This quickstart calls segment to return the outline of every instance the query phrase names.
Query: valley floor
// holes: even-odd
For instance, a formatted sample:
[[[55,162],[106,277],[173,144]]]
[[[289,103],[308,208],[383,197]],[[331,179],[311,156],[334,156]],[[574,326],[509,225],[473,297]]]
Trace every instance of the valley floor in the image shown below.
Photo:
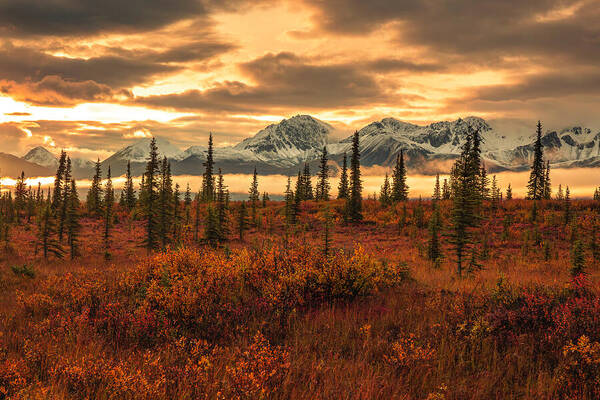
[[[236,221],[232,213],[230,240],[215,248],[196,243],[192,226],[185,227],[182,242],[150,255],[143,247],[144,224],[120,210],[112,232],[110,258],[106,261],[101,238],[102,222],[87,217],[83,222],[81,257],[43,260],[35,245],[36,225],[23,223],[12,230],[8,244],[2,243],[0,269],[0,399],[171,399],[175,398],[244,399],[600,399],[600,270],[598,266],[598,203],[591,201],[572,202],[573,217],[565,224],[561,202],[542,201],[532,219],[532,202],[514,200],[502,202],[498,210],[486,204],[481,225],[473,234],[478,261],[469,268],[471,252],[459,277],[449,236],[441,236],[443,258],[437,264],[427,259],[432,204],[428,201],[385,207],[374,201],[364,201],[364,221],[358,225],[343,224],[341,202],[304,202],[297,224],[286,228],[281,202],[268,202],[241,241],[236,236]],[[574,244],[581,243],[586,273],[571,276]],[[328,255],[324,254],[325,215],[332,214]],[[442,201],[442,234],[449,232],[449,205]]]

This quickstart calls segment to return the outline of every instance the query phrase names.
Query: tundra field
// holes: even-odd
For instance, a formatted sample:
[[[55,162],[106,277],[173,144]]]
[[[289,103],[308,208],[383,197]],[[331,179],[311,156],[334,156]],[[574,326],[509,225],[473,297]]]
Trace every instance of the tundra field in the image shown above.
[[[482,222],[473,235],[477,261],[466,255],[462,275],[457,274],[454,246],[449,235],[452,200],[413,200],[386,206],[375,200],[363,200],[363,220],[359,225],[344,222],[344,200],[321,201],[302,201],[294,225],[286,223],[286,203],[266,201],[248,219],[240,241],[237,217],[242,202],[230,202],[231,227],[227,242],[213,245],[202,240],[209,232],[195,232],[196,212],[203,227],[209,225],[207,204],[191,203],[183,214],[177,242],[171,241],[163,251],[148,253],[142,244],[147,231],[136,213],[116,204],[107,255],[101,219],[84,215],[80,225],[78,256],[44,259],[35,223],[14,224],[2,244],[0,276],[0,399],[86,398],[111,399],[235,398],[240,399],[465,399],[515,398],[534,399],[591,399],[600,397],[600,298],[598,293],[600,249],[597,241],[600,205],[594,200],[484,201],[481,207]],[[439,257],[430,261],[434,209],[439,209]]]

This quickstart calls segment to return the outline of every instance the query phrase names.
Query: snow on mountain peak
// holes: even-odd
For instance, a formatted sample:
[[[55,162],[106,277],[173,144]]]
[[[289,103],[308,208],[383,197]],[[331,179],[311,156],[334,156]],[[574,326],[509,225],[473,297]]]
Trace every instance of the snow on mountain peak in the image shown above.
[[[326,145],[328,135],[333,129],[330,125],[314,118],[308,115],[297,115],[291,118],[282,120],[280,123],[270,125],[265,128],[252,137],[245,139],[233,148],[237,150],[248,150],[254,152],[262,158],[271,159],[276,159],[298,157],[308,152],[321,148]]]
[[[23,158],[25,160],[45,167],[55,169],[58,165],[58,160],[55,155],[42,146],[37,146],[29,151]]]
[[[128,146],[123,148],[112,155],[109,159],[129,160],[133,162],[145,162],[148,156],[150,144],[152,138],[143,138]],[[179,158],[183,152],[178,148],[170,143],[168,140],[161,137],[155,137],[158,152],[160,157],[175,158]]]

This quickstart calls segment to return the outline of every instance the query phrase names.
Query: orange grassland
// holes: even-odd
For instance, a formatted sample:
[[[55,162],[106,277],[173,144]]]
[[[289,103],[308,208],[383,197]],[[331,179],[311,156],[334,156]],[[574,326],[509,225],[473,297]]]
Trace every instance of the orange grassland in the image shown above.
[[[591,200],[572,201],[573,221],[564,225],[561,201],[540,202],[536,221],[531,220],[532,201],[505,200],[497,211],[486,204],[480,228],[474,232],[481,266],[458,277],[449,238],[441,236],[443,260],[437,265],[426,258],[432,202],[423,200],[424,222],[419,227],[413,213],[419,202],[408,201],[406,225],[398,226],[403,207],[385,207],[370,199],[363,204],[364,221],[358,225],[345,225],[341,216],[343,202],[304,202],[297,225],[286,229],[282,202],[268,202],[242,241],[236,239],[235,202],[232,206],[230,241],[215,249],[193,241],[192,227],[185,227],[183,243],[151,255],[141,246],[145,225],[120,210],[111,234],[111,259],[106,262],[102,245],[102,221],[83,218],[81,257],[43,260],[35,251],[36,225],[23,223],[11,229],[9,243],[0,247],[0,399],[198,399],[564,399],[600,399],[600,273],[593,256],[599,205]],[[584,243],[586,274],[571,278],[571,249],[577,239]],[[332,214],[330,252],[323,255],[325,212]],[[448,233],[451,202],[441,201],[443,233]]]

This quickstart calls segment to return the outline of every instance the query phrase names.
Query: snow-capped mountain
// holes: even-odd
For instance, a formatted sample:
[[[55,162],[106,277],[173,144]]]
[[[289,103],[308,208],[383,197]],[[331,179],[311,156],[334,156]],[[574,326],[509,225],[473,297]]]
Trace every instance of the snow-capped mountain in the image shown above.
[[[32,149],[21,158],[24,160],[39,165],[54,171],[57,169],[59,162],[58,157],[42,146],[39,146]],[[78,158],[71,158],[72,172],[75,177],[87,177],[89,170],[93,168],[94,163],[89,160]]]
[[[145,162],[148,156],[151,138],[144,138],[116,152],[112,156],[102,162],[106,163],[112,160],[129,160],[132,162]],[[167,139],[157,136],[155,138],[159,156],[161,158],[165,156],[170,159],[178,158],[183,152],[177,147],[171,144]]]
[[[58,166],[58,159],[49,151],[41,146],[39,146],[32,149],[26,154],[22,158],[26,161],[37,164],[44,167],[52,169],[56,169]]]
[[[279,123],[270,125],[253,136],[244,140],[233,148],[239,150],[246,150],[255,154],[264,160],[281,160],[299,158],[304,158],[323,148],[326,144],[328,135],[333,129],[330,125],[314,118],[308,115],[298,115],[289,119],[285,119]]]
[[[467,117],[453,121],[443,121],[425,125],[418,125],[388,118],[368,124],[359,130],[362,165],[392,167],[400,151],[404,150],[408,168],[421,173],[447,172],[452,162],[460,153],[469,126],[479,129],[482,135],[482,155],[488,168],[493,171],[504,170],[521,170],[529,168],[533,155],[533,144],[535,140],[535,125],[524,127],[497,121],[487,121],[478,117]],[[251,173],[255,166],[261,174],[294,174],[307,161],[314,171],[323,147],[327,146],[334,169],[345,153],[349,154],[351,150],[351,135],[339,141],[331,140],[332,126],[307,115],[298,115],[268,126],[235,146],[213,148],[216,167],[222,169],[223,173]],[[545,130],[542,138],[546,159],[556,166],[565,167],[600,166],[600,133],[580,126],[574,126],[557,131]],[[159,155],[170,159],[173,174],[202,175],[208,148],[203,144],[194,145],[183,151],[162,137],[156,137]],[[137,176],[144,172],[151,138],[144,138],[119,150],[101,163],[103,175],[110,165],[113,176],[124,175],[127,163],[131,161],[132,173]],[[23,159],[55,170],[57,164],[56,157],[41,146],[31,150]],[[73,160],[75,177],[90,177],[94,164],[86,160]]]

